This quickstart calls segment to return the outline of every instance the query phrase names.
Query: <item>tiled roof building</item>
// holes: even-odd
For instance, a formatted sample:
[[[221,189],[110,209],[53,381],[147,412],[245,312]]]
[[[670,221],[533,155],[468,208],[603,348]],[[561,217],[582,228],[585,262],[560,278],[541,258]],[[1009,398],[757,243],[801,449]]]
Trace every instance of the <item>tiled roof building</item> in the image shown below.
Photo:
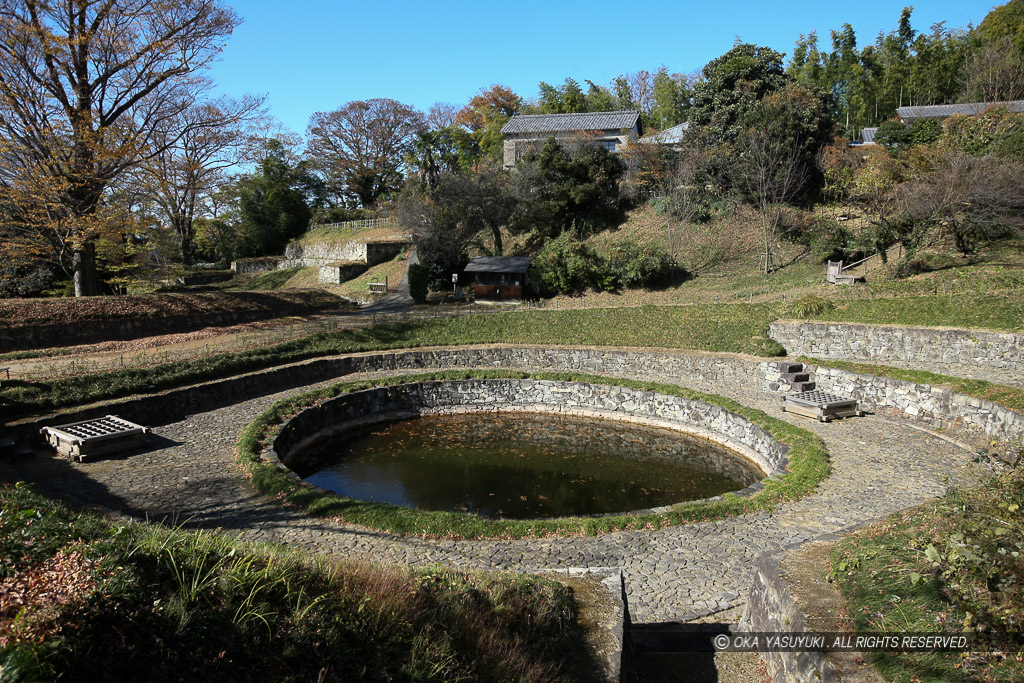
[[[504,140],[504,168],[512,168],[528,150],[536,148],[549,138],[553,137],[561,142],[573,140],[602,146],[612,152],[617,152],[631,139],[640,135],[639,110],[559,114],[515,115],[501,130]]]

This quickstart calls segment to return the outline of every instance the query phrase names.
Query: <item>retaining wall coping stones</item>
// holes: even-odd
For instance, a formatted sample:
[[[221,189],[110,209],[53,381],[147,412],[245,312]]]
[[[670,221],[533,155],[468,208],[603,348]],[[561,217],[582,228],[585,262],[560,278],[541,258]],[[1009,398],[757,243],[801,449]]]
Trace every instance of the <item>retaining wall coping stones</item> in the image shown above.
[[[780,571],[780,560],[771,553],[764,553],[759,556],[748,598],[738,628],[742,632],[804,633],[811,634],[807,627],[806,617],[794,600]],[[832,664],[826,660],[823,652],[810,650],[803,652],[759,652],[759,656],[765,661],[772,681],[782,683],[836,683],[837,679]]]
[[[150,425],[166,424],[185,416],[262,395],[352,374],[435,369],[500,368],[515,370],[588,373],[675,384],[682,379],[703,381],[712,392],[716,386],[783,394],[787,388],[779,379],[781,360],[750,358],[737,355],[674,350],[601,347],[567,347],[532,345],[489,345],[460,347],[435,347],[366,352],[313,359],[176,389],[103,402],[96,405],[48,415],[23,418],[7,426],[9,435],[20,439],[42,427],[115,413],[133,422]],[[1024,440],[1024,416],[992,402],[957,394],[950,389],[811,365],[819,390],[856,398],[862,409],[1006,442],[1009,452]]]

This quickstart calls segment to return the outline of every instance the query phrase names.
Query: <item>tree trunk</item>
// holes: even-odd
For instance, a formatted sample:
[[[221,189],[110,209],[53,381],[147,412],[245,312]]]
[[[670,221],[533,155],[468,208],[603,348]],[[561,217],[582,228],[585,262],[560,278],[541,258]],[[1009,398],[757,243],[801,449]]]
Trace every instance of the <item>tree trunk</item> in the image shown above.
[[[98,283],[95,266],[95,246],[93,242],[87,241],[78,248],[74,250],[72,256],[73,278],[75,297],[92,296],[99,294]]]
[[[192,245],[192,232],[191,225],[186,225],[183,218],[180,223],[175,227],[179,237],[180,254],[183,265],[188,266],[193,265],[192,255],[191,251]]]
[[[491,229],[494,242],[495,255],[499,256],[503,255],[503,241],[500,227],[493,227]]]

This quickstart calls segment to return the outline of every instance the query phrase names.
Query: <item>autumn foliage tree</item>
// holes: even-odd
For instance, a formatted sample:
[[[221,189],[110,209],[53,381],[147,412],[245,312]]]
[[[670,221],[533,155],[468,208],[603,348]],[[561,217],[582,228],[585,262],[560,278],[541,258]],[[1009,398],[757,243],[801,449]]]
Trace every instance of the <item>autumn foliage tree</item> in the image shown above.
[[[522,105],[522,99],[512,89],[502,85],[495,84],[489,88],[483,89],[469,101],[467,105],[460,110],[455,120],[456,124],[469,129],[482,154],[496,160],[500,158],[502,147],[501,129],[512,116],[517,113]]]
[[[76,296],[99,293],[95,264],[97,235],[118,218],[119,210],[104,203],[110,186],[162,150],[168,141],[157,139],[164,123],[198,100],[209,84],[200,77],[239,21],[233,10],[214,0],[6,0],[0,4],[0,190],[5,210],[15,216],[19,239],[44,247],[73,275]]]

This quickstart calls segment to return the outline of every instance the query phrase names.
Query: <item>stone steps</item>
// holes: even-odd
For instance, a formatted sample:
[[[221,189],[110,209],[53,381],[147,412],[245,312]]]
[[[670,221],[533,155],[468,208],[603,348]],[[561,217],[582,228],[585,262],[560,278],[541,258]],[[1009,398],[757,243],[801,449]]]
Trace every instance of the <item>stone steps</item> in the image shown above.
[[[780,374],[779,382],[780,388],[784,388],[786,392],[800,392],[811,391],[815,389],[816,385],[810,372],[806,371],[803,364],[794,362],[781,362],[777,364]]]

